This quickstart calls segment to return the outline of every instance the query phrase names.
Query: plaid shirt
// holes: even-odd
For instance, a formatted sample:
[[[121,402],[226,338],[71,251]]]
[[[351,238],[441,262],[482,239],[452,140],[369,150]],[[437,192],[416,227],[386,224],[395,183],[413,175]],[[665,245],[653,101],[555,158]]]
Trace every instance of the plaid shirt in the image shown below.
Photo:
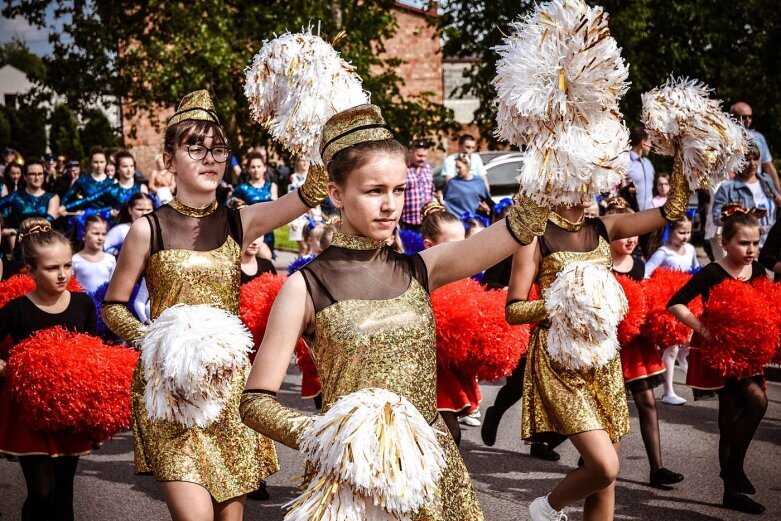
[[[433,171],[430,164],[427,162],[419,168],[409,165],[407,171],[407,176],[404,207],[402,211],[401,221],[408,224],[417,225],[421,224],[420,210],[424,204],[431,200],[434,196]]]

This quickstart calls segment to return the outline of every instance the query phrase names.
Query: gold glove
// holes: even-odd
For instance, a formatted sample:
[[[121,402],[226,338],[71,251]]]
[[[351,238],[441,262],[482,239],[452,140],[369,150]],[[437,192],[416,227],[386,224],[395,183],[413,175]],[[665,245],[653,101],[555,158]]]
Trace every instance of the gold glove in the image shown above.
[[[314,208],[323,202],[328,197],[327,186],[329,180],[327,171],[324,165],[310,165],[304,184],[298,190],[298,195],[307,207]]]
[[[507,305],[505,311],[506,321],[512,325],[517,325],[542,322],[548,319],[548,315],[545,306],[544,300],[540,299],[531,301],[516,301]]]
[[[298,449],[301,436],[314,421],[311,417],[289,408],[279,403],[274,393],[260,390],[247,390],[242,394],[240,402],[240,415],[244,424],[263,435],[294,449]]]
[[[542,236],[544,234],[550,210],[549,208],[538,205],[527,196],[516,194],[513,198],[513,204],[506,218],[507,227],[512,236],[522,245],[528,245],[536,237]]]
[[[689,184],[683,172],[681,156],[680,152],[676,152],[674,158],[673,172],[670,181],[671,188],[665,203],[660,209],[662,216],[670,222],[675,222],[684,218],[688,205],[690,193]]]
[[[141,331],[143,324],[129,311],[127,303],[119,302],[104,302],[102,309],[102,318],[107,327],[119,337],[134,346],[143,335]]]

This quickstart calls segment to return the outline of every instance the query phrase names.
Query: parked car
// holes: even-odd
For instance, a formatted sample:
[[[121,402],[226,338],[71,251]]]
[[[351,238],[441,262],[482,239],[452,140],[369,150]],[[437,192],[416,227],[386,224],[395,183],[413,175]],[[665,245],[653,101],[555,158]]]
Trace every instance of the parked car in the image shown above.
[[[521,166],[522,156],[521,152],[495,151],[486,151],[479,154],[486,168],[492,198],[497,202],[505,197],[510,196],[518,191],[518,183],[517,178]],[[445,186],[445,179],[441,172],[443,167],[440,164],[433,172],[435,186],[439,191]]]

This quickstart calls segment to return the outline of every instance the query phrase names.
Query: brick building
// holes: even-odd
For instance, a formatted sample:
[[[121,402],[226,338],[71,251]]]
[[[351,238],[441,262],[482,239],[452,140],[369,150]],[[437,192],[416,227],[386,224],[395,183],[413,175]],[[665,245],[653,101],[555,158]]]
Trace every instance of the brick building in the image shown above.
[[[404,97],[425,92],[433,93],[433,100],[442,104],[445,99],[442,58],[440,40],[434,27],[429,25],[428,18],[437,16],[437,7],[435,1],[427,11],[397,1],[393,7],[398,25],[397,33],[385,43],[386,55],[399,58],[405,62],[398,67],[396,72],[405,81],[400,91]],[[156,129],[145,114],[140,114],[131,119],[123,118],[123,129],[126,147],[132,151],[142,172],[148,175],[155,167],[155,157],[162,152],[162,129]],[[169,107],[155,111],[160,122],[164,122],[172,113],[173,109]],[[135,135],[131,137],[130,132],[135,124]]]

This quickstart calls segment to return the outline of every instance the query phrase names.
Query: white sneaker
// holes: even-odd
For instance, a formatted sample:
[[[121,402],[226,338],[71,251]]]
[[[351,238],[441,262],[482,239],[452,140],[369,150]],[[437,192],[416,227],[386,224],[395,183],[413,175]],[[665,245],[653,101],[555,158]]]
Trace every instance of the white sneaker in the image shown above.
[[[664,403],[670,405],[683,405],[687,400],[679,396],[675,395],[666,395],[660,400]]]
[[[481,424],[480,420],[470,414],[459,418],[458,421],[460,423],[472,427],[480,426]]]
[[[567,516],[561,511],[557,511],[552,508],[548,502],[547,496],[536,498],[533,502],[529,504],[529,512],[531,521],[567,521]]]

